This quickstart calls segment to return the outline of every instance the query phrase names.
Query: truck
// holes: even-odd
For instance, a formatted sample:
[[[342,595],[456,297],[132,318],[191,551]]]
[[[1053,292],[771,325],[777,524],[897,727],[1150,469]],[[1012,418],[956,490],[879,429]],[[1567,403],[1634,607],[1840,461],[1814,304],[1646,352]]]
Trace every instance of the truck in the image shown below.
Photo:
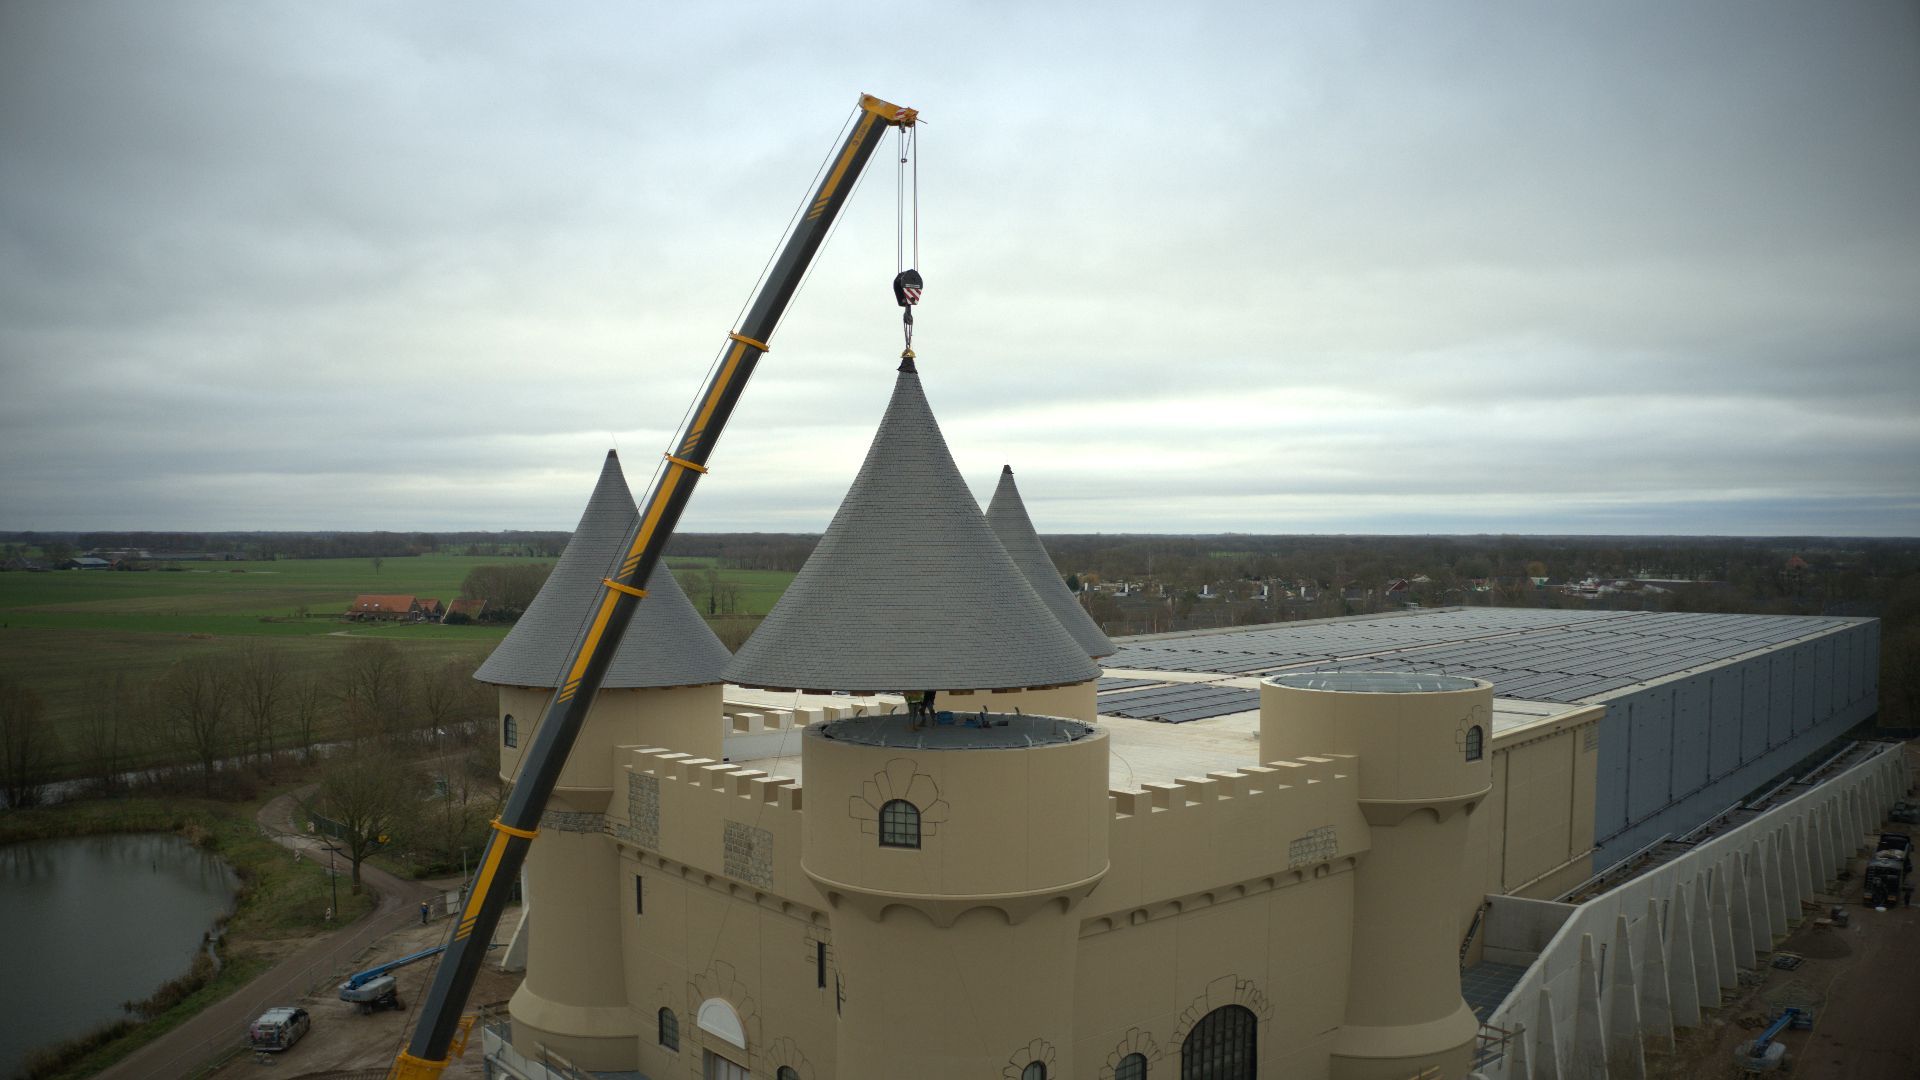
[[[916,136],[917,111],[863,94],[775,257],[734,330],[728,333],[708,380],[640,508],[639,523],[627,540],[623,559],[594,600],[560,686],[546,704],[476,871],[464,904],[405,1049],[398,1054],[388,1074],[390,1080],[436,1080],[464,1046],[475,1019],[463,1009],[512,886],[536,835],[543,810],[649,580],[760,357],[770,351],[769,341],[867,165],[889,133],[900,135],[902,168]],[[901,360],[911,360],[912,304],[918,303],[923,285],[918,273],[897,266],[893,285],[907,341]],[[896,263],[906,245],[897,242]],[[914,248],[917,254],[917,193]]]
[[[1912,837],[1895,833],[1882,833],[1865,870],[1863,902],[1868,906],[1883,908],[1897,906],[1903,903],[1908,879],[1913,870],[1911,855]]]

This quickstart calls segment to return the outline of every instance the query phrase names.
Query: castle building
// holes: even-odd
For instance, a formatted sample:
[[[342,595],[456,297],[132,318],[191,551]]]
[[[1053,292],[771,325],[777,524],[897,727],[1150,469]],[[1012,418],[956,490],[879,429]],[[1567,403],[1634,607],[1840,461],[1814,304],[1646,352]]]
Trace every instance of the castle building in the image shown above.
[[[1354,648],[1230,678],[1173,667],[1181,642],[1110,643],[1061,584],[1006,469],[984,515],[965,486],[908,360],[860,470],[813,555],[752,639],[729,657],[664,570],[656,574],[564,772],[527,860],[526,981],[511,1002],[508,1038],[489,1040],[489,1059],[509,1073],[535,1078],[552,1067],[646,1079],[1237,1080],[1259,1076],[1368,1080],[1469,1076],[1487,1033],[1462,990],[1462,966],[1483,958],[1478,931],[1497,897],[1555,900],[1593,876],[1604,703],[1500,698],[1493,681],[1457,671],[1356,669]],[[499,689],[503,777],[552,691],[596,584],[617,558],[635,510],[611,454],[578,530],[536,603],[478,674]],[[901,695],[933,692],[935,716],[909,711]],[[1151,718],[1129,703],[1180,699]]]

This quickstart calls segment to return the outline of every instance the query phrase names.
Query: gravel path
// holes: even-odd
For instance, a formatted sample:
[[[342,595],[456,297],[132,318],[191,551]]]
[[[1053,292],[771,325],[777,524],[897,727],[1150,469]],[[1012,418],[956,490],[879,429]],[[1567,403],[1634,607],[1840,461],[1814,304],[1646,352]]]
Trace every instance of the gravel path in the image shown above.
[[[247,1024],[267,1008],[295,1002],[321,980],[343,978],[351,961],[375,941],[411,923],[418,923],[418,904],[440,893],[430,885],[400,879],[371,865],[362,864],[362,882],[378,896],[377,908],[365,918],[317,937],[225,999],[210,1006],[190,1020],[99,1074],[100,1080],[157,1080],[191,1074],[209,1059],[243,1040]],[[279,796],[265,804],[255,817],[261,826],[290,849],[323,855],[326,850],[318,841],[295,832],[293,819],[298,797],[310,791],[311,787]]]

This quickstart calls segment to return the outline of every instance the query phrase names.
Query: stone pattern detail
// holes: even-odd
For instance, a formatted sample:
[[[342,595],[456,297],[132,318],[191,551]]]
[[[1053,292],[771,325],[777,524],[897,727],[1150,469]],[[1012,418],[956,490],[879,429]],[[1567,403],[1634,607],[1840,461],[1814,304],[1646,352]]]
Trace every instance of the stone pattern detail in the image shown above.
[[[1329,861],[1338,856],[1339,847],[1335,826],[1322,826],[1290,841],[1288,849],[1288,869],[1310,864]]]
[[[581,812],[545,811],[540,818],[540,829],[574,833],[602,833],[608,831],[606,818],[603,814]]]
[[[611,831],[620,839],[651,850],[658,850],[660,833],[660,797],[658,776],[642,773],[628,773],[628,804],[629,824],[617,826]]]
[[[773,885],[773,835],[771,831],[731,820],[726,820],[723,833],[724,859],[723,872],[728,876],[761,888],[771,889]]]

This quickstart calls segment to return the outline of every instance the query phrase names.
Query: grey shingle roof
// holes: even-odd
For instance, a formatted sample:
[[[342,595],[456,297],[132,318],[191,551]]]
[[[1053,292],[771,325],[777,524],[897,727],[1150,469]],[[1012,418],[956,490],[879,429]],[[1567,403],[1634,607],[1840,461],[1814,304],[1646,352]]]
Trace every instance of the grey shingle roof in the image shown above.
[[[918,374],[906,364],[860,471],[816,549],[774,609],[725,670],[728,681],[755,687],[814,690],[1001,689],[1077,683],[1098,677],[1099,669],[1041,601],[997,540],[961,478],[925,399]]]
[[[1054,616],[1091,656],[1096,658],[1111,655],[1116,648],[1069,591],[1040,540],[1025,509],[1010,466],[1003,466],[1001,477],[986,513],[988,523],[1010,557]]]
[[[617,568],[639,516],[615,453],[610,451],[587,508],[548,580],[512,630],[475,673],[478,680],[492,684],[537,687],[558,687],[578,640],[604,590],[599,582]],[[646,688],[719,683],[730,655],[690,603],[662,561],[645,586],[650,595],[638,606],[602,684],[608,688]]]

